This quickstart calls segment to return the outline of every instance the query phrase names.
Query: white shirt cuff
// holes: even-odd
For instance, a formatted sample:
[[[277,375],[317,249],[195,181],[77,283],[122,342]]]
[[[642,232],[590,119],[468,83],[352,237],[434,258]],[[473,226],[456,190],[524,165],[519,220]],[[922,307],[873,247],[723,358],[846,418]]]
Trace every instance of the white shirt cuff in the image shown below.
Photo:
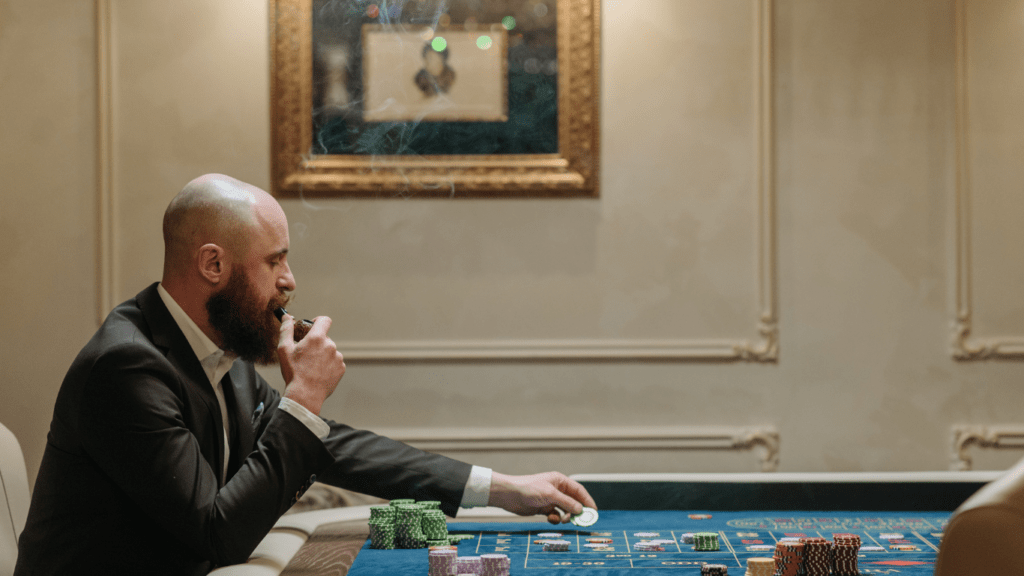
[[[474,465],[472,469],[464,491],[463,497],[460,506],[464,508],[480,507],[487,506],[489,501],[490,488],[492,475],[492,470]]]
[[[293,416],[306,426],[319,438],[323,439],[330,433],[330,427],[324,421],[300,404],[286,397],[282,397],[278,407]]]

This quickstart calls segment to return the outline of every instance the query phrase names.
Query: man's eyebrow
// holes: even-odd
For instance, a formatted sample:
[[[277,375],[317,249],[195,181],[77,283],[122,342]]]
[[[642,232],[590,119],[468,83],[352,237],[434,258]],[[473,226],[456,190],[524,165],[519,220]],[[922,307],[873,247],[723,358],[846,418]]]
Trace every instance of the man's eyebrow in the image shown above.
[[[289,250],[290,249],[286,248],[279,251],[273,253],[268,256],[268,259],[272,260],[288,254]]]

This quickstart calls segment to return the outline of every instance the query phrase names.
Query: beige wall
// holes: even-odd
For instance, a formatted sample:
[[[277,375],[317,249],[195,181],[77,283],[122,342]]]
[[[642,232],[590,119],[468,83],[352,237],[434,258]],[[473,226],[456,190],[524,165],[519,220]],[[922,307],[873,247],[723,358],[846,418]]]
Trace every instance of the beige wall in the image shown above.
[[[490,437],[481,450],[453,454],[516,473],[556,467],[568,473],[626,471],[752,471],[760,468],[756,451],[661,449],[668,446],[703,446],[702,435],[774,426],[780,438],[779,471],[940,470],[949,467],[951,425],[1017,423],[1023,394],[1017,359],[957,360],[951,355],[958,309],[974,330],[959,348],[968,357],[1015,349],[1024,334],[1024,309],[1015,297],[1023,286],[1020,177],[1023,0],[965,1],[966,21],[956,28],[954,0],[775,0],[770,46],[758,36],[758,0],[603,0],[602,5],[602,196],[596,200],[283,200],[291,222],[292,266],[299,282],[293,312],[335,317],[334,336],[351,350],[419,350],[443,340],[447,361],[354,362],[324,413],[347,423],[435,441],[439,449],[465,448],[466,438]],[[34,479],[60,378],[104,311],[158,278],[162,246],[157,230],[165,203],[188,179],[208,171],[225,172],[266,188],[269,174],[267,9],[264,0],[0,2],[0,231],[6,323],[0,360],[8,401],[0,405],[0,418],[21,440]],[[700,359],[704,349],[765,346],[759,320],[764,310],[778,310],[776,361]],[[644,354],[667,346],[698,358],[687,360],[601,359],[601,351],[615,346]],[[587,350],[572,360],[517,361],[524,346],[543,351]],[[1004,468],[1022,453],[975,450],[977,468]],[[757,90],[762,71],[772,80],[774,107],[763,113]],[[453,360],[460,350],[496,349],[488,361]],[[958,29],[966,32],[965,72],[957,68]],[[774,124],[774,140],[759,141],[758,128]],[[765,180],[757,167],[763,158],[772,160]],[[958,115],[958,85],[968,103]]]

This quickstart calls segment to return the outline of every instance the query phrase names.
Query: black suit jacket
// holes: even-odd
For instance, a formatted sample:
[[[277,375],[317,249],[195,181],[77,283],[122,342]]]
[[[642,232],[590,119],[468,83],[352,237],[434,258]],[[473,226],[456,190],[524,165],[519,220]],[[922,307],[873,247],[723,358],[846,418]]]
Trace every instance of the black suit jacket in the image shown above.
[[[323,441],[292,416],[277,408],[281,396],[260,377],[250,363],[235,361],[224,387],[230,418],[231,459],[225,484],[220,479],[223,462],[223,423],[218,401],[196,356],[160,298],[155,283],[114,310],[71,365],[59,392],[26,524],[19,541],[19,556],[15,574],[205,574],[216,566],[242,562],[309,485],[316,480],[387,499],[402,497],[441,501],[446,514],[455,516],[471,467],[467,464],[416,449],[396,441],[328,421],[332,433]]]

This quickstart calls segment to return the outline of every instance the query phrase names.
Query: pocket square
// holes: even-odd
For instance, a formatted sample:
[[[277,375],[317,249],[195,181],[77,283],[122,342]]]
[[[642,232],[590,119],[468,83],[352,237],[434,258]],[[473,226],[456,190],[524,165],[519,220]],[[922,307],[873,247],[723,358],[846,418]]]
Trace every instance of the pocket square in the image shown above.
[[[260,420],[263,414],[264,410],[264,403],[260,402],[253,414],[252,419],[252,425],[255,430],[259,426]]]

